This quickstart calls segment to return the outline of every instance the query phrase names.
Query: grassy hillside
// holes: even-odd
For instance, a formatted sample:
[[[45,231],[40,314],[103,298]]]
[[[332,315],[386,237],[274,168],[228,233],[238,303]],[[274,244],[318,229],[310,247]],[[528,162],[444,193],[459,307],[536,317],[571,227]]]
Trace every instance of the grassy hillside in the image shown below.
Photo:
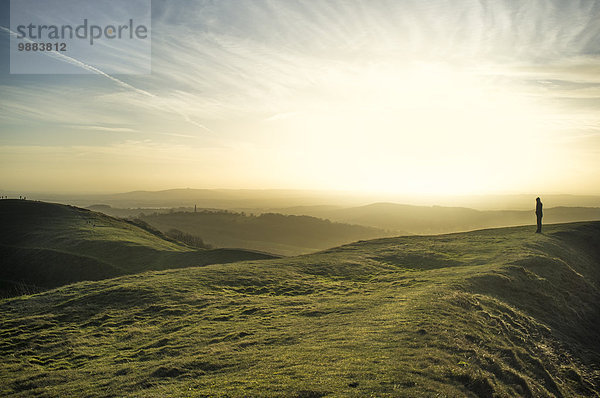
[[[57,286],[82,280],[94,280],[143,271],[253,259],[272,258],[268,255],[240,250],[197,250],[175,241],[168,241],[160,232],[144,229],[139,226],[98,213],[70,206],[21,200],[0,200],[0,293],[5,295]]]
[[[483,211],[462,207],[420,206],[392,203],[376,203],[365,206],[344,208],[325,208],[321,206],[311,206],[282,209],[277,210],[285,214],[304,214],[329,219],[334,221],[362,225],[397,231],[404,231],[409,234],[431,234],[466,231],[485,228],[524,225],[535,223],[534,209],[526,211],[516,210],[494,210]],[[544,224],[600,220],[600,208],[588,207],[546,207],[544,211]]]
[[[213,211],[158,213],[141,218],[154,227],[164,232],[175,229],[201,237],[206,243],[220,247],[238,247],[286,255],[304,254],[359,240],[390,236],[390,232],[376,228],[338,223],[312,217],[287,215],[268,213],[255,216],[242,213],[212,210]]]
[[[151,272],[95,282],[82,282],[39,294],[0,301],[0,355],[0,396],[117,396],[162,397],[166,396],[273,397],[371,396],[388,397],[558,397],[599,396],[600,385],[600,222],[547,226],[544,234],[534,234],[532,227],[496,229],[449,235],[390,238],[355,243],[319,253],[300,257]]]

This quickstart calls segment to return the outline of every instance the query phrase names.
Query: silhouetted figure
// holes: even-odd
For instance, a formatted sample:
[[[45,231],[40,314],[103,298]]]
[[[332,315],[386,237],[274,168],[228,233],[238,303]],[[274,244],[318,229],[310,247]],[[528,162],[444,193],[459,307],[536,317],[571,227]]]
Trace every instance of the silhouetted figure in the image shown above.
[[[543,205],[539,197],[537,197],[536,200],[536,212],[535,210],[537,221],[537,228],[536,233],[541,233],[542,223],[543,212],[542,209]]]

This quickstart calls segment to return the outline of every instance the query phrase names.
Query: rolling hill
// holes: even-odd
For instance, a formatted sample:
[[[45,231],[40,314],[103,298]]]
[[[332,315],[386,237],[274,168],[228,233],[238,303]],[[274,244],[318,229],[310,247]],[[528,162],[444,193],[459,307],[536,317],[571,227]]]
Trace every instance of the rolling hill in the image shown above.
[[[328,208],[321,206],[307,206],[267,210],[296,215],[303,214],[328,219],[333,221],[368,226],[411,234],[434,234],[466,231],[485,228],[527,225],[535,222],[535,216],[533,210],[477,210],[463,207],[421,206],[393,203],[375,203],[365,206],[342,208]],[[600,220],[600,207],[544,207],[544,223],[559,223]]]
[[[304,254],[359,240],[371,239],[381,237],[391,236],[391,232],[376,228],[338,223],[313,217],[288,215],[269,213],[257,215],[224,211],[210,210],[212,211],[156,213],[139,217],[145,222],[165,233],[172,229],[178,230],[201,237],[206,243],[219,247],[237,247],[285,255],[293,255]]]
[[[167,238],[159,232],[99,213],[66,205],[20,200],[0,200],[0,292],[4,295],[30,290],[34,291],[83,280],[95,280],[143,271],[255,259],[273,258],[263,253],[231,249],[198,250]]]
[[[0,395],[12,397],[30,396],[243,397],[324,397],[328,396],[429,397],[597,397],[600,392],[600,222],[589,222],[546,226],[544,234],[533,234],[534,227],[501,228],[446,235],[387,238],[354,243],[305,256],[155,271],[92,282],[82,282],[34,295],[0,300],[0,381]]]

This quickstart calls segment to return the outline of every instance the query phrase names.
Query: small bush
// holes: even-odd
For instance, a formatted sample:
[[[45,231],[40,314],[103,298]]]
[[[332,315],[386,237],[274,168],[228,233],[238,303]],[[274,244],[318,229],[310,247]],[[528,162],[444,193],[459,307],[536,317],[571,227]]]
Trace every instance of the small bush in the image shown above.
[[[203,241],[200,237],[187,233],[181,231],[176,229],[171,229],[166,232],[166,236],[172,239],[174,239],[196,248],[208,249],[212,248],[212,246],[203,242]]]

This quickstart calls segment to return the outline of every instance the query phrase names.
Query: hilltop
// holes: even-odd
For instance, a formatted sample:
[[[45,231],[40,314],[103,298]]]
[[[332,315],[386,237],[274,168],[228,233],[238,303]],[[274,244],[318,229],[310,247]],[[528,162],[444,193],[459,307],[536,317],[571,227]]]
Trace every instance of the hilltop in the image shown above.
[[[136,224],[88,210],[66,205],[20,200],[0,200],[0,252],[2,260],[0,270],[0,291],[4,294],[13,294],[22,291],[45,289],[83,280],[95,280],[144,271],[255,259],[273,258],[267,254],[243,250],[229,249],[199,250],[168,238],[159,232],[141,224]]]
[[[94,282],[81,282],[39,294],[0,301],[1,341],[0,396],[48,395],[53,396],[216,396],[313,397],[336,396],[425,397],[436,396],[501,397],[594,397],[600,395],[600,266],[600,222],[545,226],[544,234],[534,234],[532,227],[501,228],[437,236],[411,236],[363,241],[305,256],[149,272]]]

